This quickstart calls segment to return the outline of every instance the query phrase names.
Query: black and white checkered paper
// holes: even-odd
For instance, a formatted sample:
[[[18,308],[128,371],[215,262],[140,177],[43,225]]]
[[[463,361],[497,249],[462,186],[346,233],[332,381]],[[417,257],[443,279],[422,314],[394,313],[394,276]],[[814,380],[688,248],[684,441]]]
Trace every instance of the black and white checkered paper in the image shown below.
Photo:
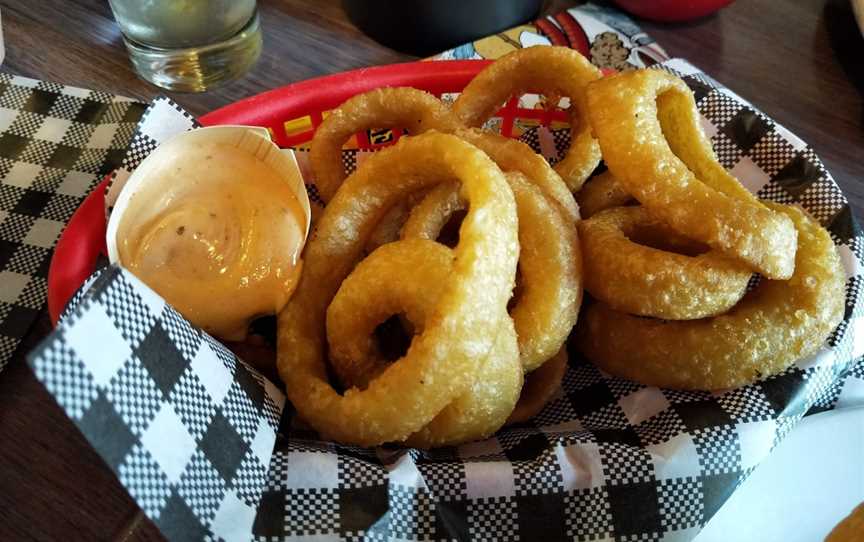
[[[573,349],[561,391],[532,421],[502,430],[490,439],[453,448],[423,451],[393,447],[365,449],[325,442],[296,419],[277,387],[238,361],[215,341],[190,325],[128,272],[109,267],[95,279],[55,333],[29,358],[35,372],[139,504],[169,539],[284,540],[691,540],[738,486],[805,414],[864,402],[864,305],[860,289],[864,241],[846,200],[811,148],[773,121],[687,63],[676,59],[659,66],[683,77],[693,91],[720,160],[752,191],[767,199],[802,205],[831,232],[847,273],[847,310],[843,322],[816,355],[800,360],[784,373],[749,386],[717,393],[661,390],[603,374]],[[523,137],[538,150],[540,140],[555,141],[559,150],[567,146],[566,135],[538,130]]]
[[[119,166],[145,105],[123,97],[0,73],[0,372],[45,305],[47,277],[51,253],[62,230],[78,206],[100,178]]]
[[[201,124],[189,113],[184,110],[175,102],[166,96],[160,96],[153,100],[141,117],[134,135],[128,145],[128,149],[119,168],[112,172],[112,177],[105,195],[106,214],[110,215],[119,195],[132,173],[143,160],[163,142],[171,137],[180,133],[200,128]]]
[[[100,272],[54,334],[30,355],[35,375],[53,395],[145,513],[169,540],[198,540],[203,539],[248,540],[265,480],[285,399],[280,389],[243,363],[217,341],[193,327],[155,293],[128,272],[112,266]]]

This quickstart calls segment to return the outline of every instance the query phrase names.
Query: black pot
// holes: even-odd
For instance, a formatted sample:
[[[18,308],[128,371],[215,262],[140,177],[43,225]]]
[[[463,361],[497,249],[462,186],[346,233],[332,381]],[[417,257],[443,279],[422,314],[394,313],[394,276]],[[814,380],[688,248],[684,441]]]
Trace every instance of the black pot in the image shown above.
[[[348,16],[357,27],[379,43],[399,51],[419,56],[428,56],[474,40],[478,38],[499,32],[535,18],[543,5],[543,0],[343,0],[343,6]]]

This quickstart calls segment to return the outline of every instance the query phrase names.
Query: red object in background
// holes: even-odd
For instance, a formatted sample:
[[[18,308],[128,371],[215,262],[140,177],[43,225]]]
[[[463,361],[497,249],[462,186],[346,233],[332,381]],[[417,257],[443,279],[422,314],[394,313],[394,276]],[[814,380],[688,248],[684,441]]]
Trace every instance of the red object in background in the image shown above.
[[[613,0],[617,5],[629,13],[641,18],[663,22],[682,22],[706,16],[732,3],[734,0]]]

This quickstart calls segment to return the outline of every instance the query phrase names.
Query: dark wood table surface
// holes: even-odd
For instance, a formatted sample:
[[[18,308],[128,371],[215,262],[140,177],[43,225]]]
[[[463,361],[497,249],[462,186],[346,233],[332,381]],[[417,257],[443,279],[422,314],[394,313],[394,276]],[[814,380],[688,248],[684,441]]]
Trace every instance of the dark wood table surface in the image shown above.
[[[661,25],[643,21],[639,24],[674,56],[685,57],[793,131],[814,147],[847,195],[858,217],[864,207],[864,42],[846,0],[740,0],[717,15],[687,24]],[[49,331],[46,317],[41,318],[0,378],[0,540],[160,540],[161,536],[26,367],[23,355]],[[131,70],[121,37],[105,0],[0,0],[6,49],[3,71],[148,100],[161,91],[137,78]],[[198,115],[236,100],[292,82],[359,67],[408,61],[415,58],[383,47],[363,35],[346,18],[338,1],[259,0],[264,36],[264,49],[260,61],[246,77],[207,94],[172,94],[173,99]],[[563,9],[575,3],[557,0],[544,7],[548,13]]]

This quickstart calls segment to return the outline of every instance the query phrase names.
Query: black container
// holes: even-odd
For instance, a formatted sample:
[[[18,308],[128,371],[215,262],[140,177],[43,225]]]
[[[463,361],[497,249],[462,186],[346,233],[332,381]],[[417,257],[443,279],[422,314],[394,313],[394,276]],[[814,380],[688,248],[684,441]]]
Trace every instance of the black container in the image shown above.
[[[494,34],[535,18],[543,5],[544,0],[343,0],[343,6],[348,16],[357,27],[379,43],[399,51],[419,56],[428,56],[487,35]]]

